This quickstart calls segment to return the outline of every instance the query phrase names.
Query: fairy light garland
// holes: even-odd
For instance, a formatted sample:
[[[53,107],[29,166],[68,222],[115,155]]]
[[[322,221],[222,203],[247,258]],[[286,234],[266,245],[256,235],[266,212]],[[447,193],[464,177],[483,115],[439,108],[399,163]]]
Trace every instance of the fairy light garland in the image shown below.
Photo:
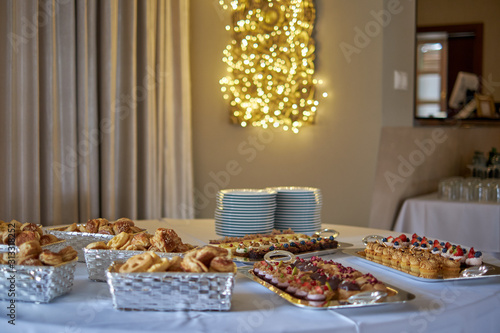
[[[286,131],[290,130],[297,134],[303,125],[314,123],[319,102],[315,99],[316,85],[322,83],[314,78],[315,41],[312,37],[315,18],[315,8],[312,0],[231,0],[228,5],[224,0],[218,1],[224,10],[231,10],[232,25],[226,26],[226,30],[232,32],[232,40],[223,51],[223,61],[227,66],[227,75],[220,80],[221,88],[224,99],[229,100],[231,121],[244,127],[253,126],[281,128]]]

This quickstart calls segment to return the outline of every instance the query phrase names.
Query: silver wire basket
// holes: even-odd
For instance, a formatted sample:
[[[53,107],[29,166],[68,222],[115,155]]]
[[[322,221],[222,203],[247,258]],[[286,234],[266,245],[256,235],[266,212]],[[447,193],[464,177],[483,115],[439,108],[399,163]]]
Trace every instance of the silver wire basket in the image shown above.
[[[89,279],[96,281],[106,282],[106,271],[111,264],[115,261],[125,261],[135,255],[144,253],[144,251],[113,250],[99,249],[90,249],[84,248],[85,261],[86,263]],[[160,258],[171,258],[175,256],[183,257],[185,253],[173,253],[155,252]]]
[[[225,311],[230,310],[232,292],[234,285],[235,272],[229,273],[189,273],[185,272],[121,273],[115,271],[122,262],[114,262],[108,269],[106,273],[108,283],[115,308],[120,310],[163,311],[195,310],[200,311]]]
[[[66,242],[67,241],[63,239],[59,241],[41,246],[43,250],[49,250],[53,252],[58,252],[65,247],[69,245],[71,245]],[[0,253],[3,252],[18,252],[19,248],[19,247],[14,245],[0,244]]]
[[[85,262],[85,257],[83,249],[88,245],[94,242],[102,241],[106,243],[114,237],[114,235],[108,235],[95,233],[75,232],[61,231],[56,228],[45,229],[45,233],[54,235],[60,239],[65,239],[68,244],[66,245],[71,245],[78,253],[79,262]]]
[[[20,301],[46,303],[57,297],[67,293],[72,289],[77,259],[57,266],[0,265],[0,299]]]

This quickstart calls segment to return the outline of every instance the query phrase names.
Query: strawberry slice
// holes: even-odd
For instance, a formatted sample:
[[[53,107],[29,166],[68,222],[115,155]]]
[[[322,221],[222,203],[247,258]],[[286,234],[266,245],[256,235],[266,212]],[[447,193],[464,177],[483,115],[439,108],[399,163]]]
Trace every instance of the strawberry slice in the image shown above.
[[[456,250],[454,254],[454,256],[463,256],[464,254],[462,249],[459,245],[456,249]]]
[[[446,241],[445,248],[449,249],[452,245],[450,244],[452,243],[447,242]]]
[[[470,249],[468,254],[468,258],[474,258],[475,254],[474,248],[472,246],[471,249]]]
[[[418,238],[418,236],[415,232],[412,236],[412,239],[414,239]]]
[[[434,240],[433,246],[436,247],[440,247],[440,242],[438,240]]]

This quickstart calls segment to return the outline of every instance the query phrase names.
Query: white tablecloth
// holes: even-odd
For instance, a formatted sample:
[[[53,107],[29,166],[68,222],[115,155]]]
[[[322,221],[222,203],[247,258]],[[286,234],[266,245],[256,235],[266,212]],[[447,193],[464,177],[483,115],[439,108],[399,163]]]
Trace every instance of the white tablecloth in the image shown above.
[[[492,203],[467,202],[442,200],[437,198],[437,193],[430,194],[409,199],[404,202],[397,219],[395,226],[395,231],[424,235],[430,238],[435,238],[448,241],[470,247],[474,246],[476,250],[500,253],[500,204]]]
[[[168,312],[158,312],[120,311],[113,308],[107,283],[89,281],[84,263],[78,264],[72,293],[56,298],[50,304],[16,303],[16,326],[8,325],[6,314],[7,301],[0,301],[0,332],[66,332],[70,333],[99,332],[113,333],[117,332],[233,332],[237,333],[256,332],[316,332],[432,332],[497,332],[500,325],[500,279],[431,283],[416,281],[402,277],[381,267],[377,267],[358,258],[346,255],[340,252],[327,257],[365,272],[370,272],[385,282],[414,293],[417,299],[403,304],[390,304],[372,307],[331,310],[312,310],[295,307],[261,285],[237,274],[233,293],[231,310],[226,312],[198,312],[194,311]],[[203,245],[210,239],[219,238],[215,233],[213,220],[165,220],[161,221],[147,221],[140,224],[152,231],[159,227],[170,227],[177,231],[183,241]],[[390,234],[390,231],[337,225],[330,226],[340,231],[339,241],[361,245],[361,237],[370,234]],[[487,256],[487,260],[496,265],[500,265],[499,261]]]

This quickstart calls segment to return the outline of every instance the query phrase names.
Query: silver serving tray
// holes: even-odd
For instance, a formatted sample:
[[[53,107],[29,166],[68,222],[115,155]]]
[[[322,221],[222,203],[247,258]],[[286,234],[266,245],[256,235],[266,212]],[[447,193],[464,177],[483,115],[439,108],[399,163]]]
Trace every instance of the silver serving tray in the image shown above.
[[[44,303],[49,302],[56,297],[60,296],[69,292],[72,289],[77,259],[57,266],[51,266],[5,265],[0,265],[0,299],[30,302]],[[11,283],[13,279],[15,286],[15,297],[8,296],[12,287]]]
[[[289,294],[253,274],[253,267],[246,266],[238,267],[238,272],[250,279],[264,286],[295,306],[305,308],[317,310],[321,310],[351,308],[386,305],[390,304],[403,303],[413,300],[415,295],[399,288],[386,284],[385,284],[391,293],[391,295],[381,299],[376,298],[369,302],[365,302],[341,303],[337,300],[331,301],[325,305],[321,306],[313,305],[314,302],[309,302],[309,301],[297,298]]]
[[[125,261],[131,257],[146,252],[144,251],[137,251],[97,249],[90,249],[84,248],[85,259],[89,280],[106,282],[106,271],[111,264],[115,261]],[[159,257],[166,258],[171,258],[175,256],[183,257],[185,253],[173,253],[155,252]]]
[[[435,279],[419,277],[410,274],[380,263],[378,263],[368,259],[363,255],[358,252],[364,251],[364,248],[343,249],[343,253],[354,256],[363,260],[364,261],[376,266],[386,269],[391,272],[396,273],[407,278],[423,282],[438,282],[459,281],[475,279],[495,278],[500,276],[500,267],[484,262],[482,266],[471,266],[470,268],[462,270],[459,277],[450,278],[446,278],[439,277]]]
[[[154,272],[123,273],[115,272],[115,267],[123,262],[114,262],[107,270],[106,275],[114,307],[119,310],[164,311],[194,310],[201,311],[226,311],[230,309],[235,272],[227,273]]]
[[[321,250],[317,251],[307,252],[296,254],[297,257],[304,258],[309,258],[313,256],[321,256],[335,253],[346,248],[354,246],[353,245],[353,244],[341,242],[338,242],[338,244],[337,248],[331,249]],[[244,257],[237,256],[233,256],[232,258],[234,262],[239,262],[248,264],[252,264],[259,261],[263,260],[263,258],[257,259],[252,259]]]

